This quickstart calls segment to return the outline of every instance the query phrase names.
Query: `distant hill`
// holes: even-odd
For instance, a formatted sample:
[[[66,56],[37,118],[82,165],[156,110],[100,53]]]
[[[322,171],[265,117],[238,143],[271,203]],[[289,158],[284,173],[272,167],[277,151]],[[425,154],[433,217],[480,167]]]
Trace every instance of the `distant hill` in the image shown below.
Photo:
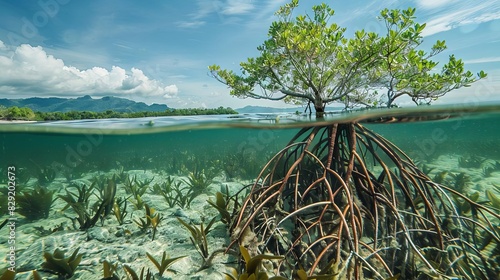
[[[169,107],[163,104],[156,104],[148,105],[142,102],[136,102],[128,99],[115,97],[104,97],[100,99],[93,99],[88,95],[74,99],[66,98],[56,98],[52,97],[48,98],[41,98],[37,97],[22,99],[0,99],[0,105],[7,107],[15,106],[22,107],[28,107],[34,111],[47,112],[58,112],[81,111],[103,112],[108,110],[112,110],[118,112],[161,112],[167,110]]]
[[[234,110],[241,114],[270,113],[294,113],[298,111],[300,113],[304,113],[305,108],[304,107],[282,108],[264,107],[260,106],[245,106],[245,107],[237,109]],[[340,111],[344,108],[342,107],[326,107],[325,111],[329,112],[334,111]]]

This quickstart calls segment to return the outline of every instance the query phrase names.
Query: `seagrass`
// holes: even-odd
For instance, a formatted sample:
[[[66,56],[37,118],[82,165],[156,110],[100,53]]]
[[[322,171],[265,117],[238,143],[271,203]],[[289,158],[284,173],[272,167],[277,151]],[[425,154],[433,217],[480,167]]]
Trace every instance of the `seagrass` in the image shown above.
[[[447,276],[462,276],[468,279],[497,279],[500,269],[492,265],[500,258],[500,235],[498,210],[491,209],[450,188],[432,182],[430,178],[419,169],[406,154],[389,141],[358,123],[337,123],[332,125],[304,128],[279,152],[265,165],[252,187],[248,196],[234,216],[230,228],[232,240],[230,247],[238,243],[248,248],[250,252],[280,255],[285,257],[274,265],[275,274],[291,278],[295,270],[304,269],[310,275],[333,275],[332,279],[385,279],[399,275],[400,279],[432,279]],[[459,215],[450,195],[457,196],[467,202],[473,210],[469,216]]]

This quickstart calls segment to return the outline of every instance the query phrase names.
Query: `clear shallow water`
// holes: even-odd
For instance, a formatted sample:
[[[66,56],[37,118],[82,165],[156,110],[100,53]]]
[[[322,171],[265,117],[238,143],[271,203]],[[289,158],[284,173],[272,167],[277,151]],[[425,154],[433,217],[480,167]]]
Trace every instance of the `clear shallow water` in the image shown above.
[[[13,164],[26,167],[37,165],[42,167],[53,162],[72,168],[78,165],[105,165],[109,168],[116,168],[116,161],[122,161],[135,157],[150,157],[157,158],[159,162],[177,157],[184,152],[199,156],[220,158],[236,152],[272,154],[283,148],[286,144],[301,127],[339,122],[359,121],[396,144],[414,160],[427,160],[446,153],[453,154],[471,154],[499,159],[500,155],[500,105],[493,105],[467,108],[456,105],[385,110],[375,110],[343,114],[329,115],[324,122],[313,121],[309,116],[278,114],[168,117],[127,119],[84,120],[19,124],[13,123],[0,125],[0,165]]]
[[[170,175],[183,179],[196,170],[214,170],[216,177],[211,186],[211,193],[205,194],[191,210],[181,209],[192,219],[207,209],[206,199],[227,184],[237,183],[234,189],[240,187],[254,179],[269,159],[284,147],[302,127],[325,125],[335,122],[359,122],[394,143],[420,166],[431,171],[431,177],[442,171],[458,174],[463,173],[469,177],[469,184],[472,190],[481,192],[495,184],[500,185],[500,169],[486,175],[485,169],[500,160],[500,105],[489,105],[469,107],[458,106],[437,106],[388,110],[375,110],[344,114],[329,115],[323,122],[312,121],[308,116],[279,114],[173,117],[71,121],[21,124],[12,123],[0,125],[0,167],[1,171],[0,188],[7,185],[7,169],[13,165],[18,171],[18,189],[31,190],[40,184],[40,170],[49,169],[55,172],[55,181],[42,185],[60,195],[74,182],[89,184],[95,176],[111,176],[121,171],[143,178],[154,178],[154,182],[160,183]],[[59,199],[51,208],[49,217],[32,221],[18,214],[19,240],[17,250],[25,271],[36,268],[43,260],[42,255],[29,257],[28,253],[39,238],[32,228],[36,226],[54,227],[56,223],[64,223],[62,232],[69,234],[76,232],[71,225],[71,221],[61,213],[64,203]],[[165,223],[157,239],[175,256],[190,247],[188,239],[179,247],[171,239],[172,234]],[[168,209],[157,194],[150,187],[144,199],[166,215],[174,215],[178,209]],[[95,270],[100,271],[99,254],[94,254],[87,248],[86,259],[96,261]],[[39,249],[53,251],[56,246],[72,251],[76,246],[59,241],[60,246],[53,245]],[[124,241],[117,238],[109,243],[102,242],[97,245],[91,242],[87,247],[97,246],[108,247]],[[137,255],[121,262],[134,262],[147,263],[147,257]],[[126,225],[131,232],[139,238],[136,225],[131,220]],[[141,239],[142,244],[151,251],[159,244]],[[129,211],[135,218],[140,217],[142,209],[135,209],[129,204]],[[98,228],[117,227],[116,221],[109,218],[106,223]],[[123,197],[128,197],[120,183],[117,192]],[[463,164],[464,160],[477,160],[477,166]],[[6,244],[6,232],[4,227],[0,244]],[[2,221],[6,218],[6,208],[2,207],[0,217]],[[108,258],[116,261],[118,253],[108,253]],[[179,279],[192,279],[188,270]],[[188,267],[200,261],[192,257]],[[5,248],[0,254],[7,254]]]

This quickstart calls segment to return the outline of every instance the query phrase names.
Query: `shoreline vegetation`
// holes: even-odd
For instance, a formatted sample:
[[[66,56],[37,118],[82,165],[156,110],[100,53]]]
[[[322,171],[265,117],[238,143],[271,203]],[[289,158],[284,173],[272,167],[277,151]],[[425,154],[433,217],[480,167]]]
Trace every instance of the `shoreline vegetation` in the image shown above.
[[[34,111],[27,107],[21,107],[14,106],[10,107],[0,107],[0,120],[7,121],[47,121],[70,120],[95,119],[120,118],[135,118],[150,117],[173,116],[206,115],[238,114],[239,113],[229,107],[225,108],[221,106],[217,108],[199,108],[177,109],[170,108],[162,112],[118,112],[111,110],[107,110],[102,112],[84,111],[54,112],[44,112]]]

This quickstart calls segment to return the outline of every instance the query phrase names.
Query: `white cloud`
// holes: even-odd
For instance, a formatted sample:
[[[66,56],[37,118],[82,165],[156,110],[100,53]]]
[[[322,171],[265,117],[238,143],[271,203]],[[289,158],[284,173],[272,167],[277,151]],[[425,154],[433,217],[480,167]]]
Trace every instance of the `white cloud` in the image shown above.
[[[0,50],[7,50],[7,48],[5,44],[4,45],[3,41],[0,40]]]
[[[182,21],[176,22],[176,25],[181,28],[197,28],[206,24],[205,18],[213,15],[217,15],[220,21],[226,22],[230,21],[231,22],[235,20],[235,16],[243,15],[247,14],[252,11],[255,7],[251,0],[214,0],[210,1],[202,0],[197,0],[197,10],[193,13],[189,14],[189,20]]]
[[[480,2],[470,1],[463,1],[443,0],[438,2],[440,7],[445,4],[451,4],[444,7],[427,21],[427,25],[422,34],[423,36],[427,36],[450,30],[456,28],[461,27],[464,33],[468,30],[474,30],[469,28],[463,28],[469,25],[474,25],[495,20],[500,19],[500,2],[496,0],[489,0]],[[420,4],[428,1],[419,1]]]
[[[205,24],[206,23],[205,21],[195,20],[193,21],[180,21],[176,23],[177,27],[184,28],[196,28],[201,26]]]
[[[170,86],[166,86],[165,89],[166,92],[165,97],[167,97],[167,95],[176,95],[178,92],[178,87],[175,85],[168,85]]]
[[[418,0],[417,3],[418,7],[425,9],[434,9],[445,5],[454,2],[459,2],[456,0]]]
[[[249,12],[254,9],[254,5],[249,2],[251,1],[247,0],[228,0],[223,9],[222,10],[222,14],[229,15],[234,15],[245,14]]]
[[[128,72],[124,69],[114,65],[110,70],[100,67],[94,67],[89,69],[81,70],[75,67],[66,65],[62,60],[50,55],[40,46],[36,47],[27,44],[23,44],[11,52],[0,52],[0,68],[3,72],[0,76],[0,92],[12,95],[40,95],[79,96],[83,94],[106,95],[112,94],[125,96],[129,98],[164,97],[169,97],[178,93],[177,85],[165,85],[161,82],[147,77],[141,69],[133,68]]]
[[[485,63],[500,62],[500,57],[486,57],[482,58],[478,58],[476,59],[466,60],[463,62],[466,64],[476,64]]]

